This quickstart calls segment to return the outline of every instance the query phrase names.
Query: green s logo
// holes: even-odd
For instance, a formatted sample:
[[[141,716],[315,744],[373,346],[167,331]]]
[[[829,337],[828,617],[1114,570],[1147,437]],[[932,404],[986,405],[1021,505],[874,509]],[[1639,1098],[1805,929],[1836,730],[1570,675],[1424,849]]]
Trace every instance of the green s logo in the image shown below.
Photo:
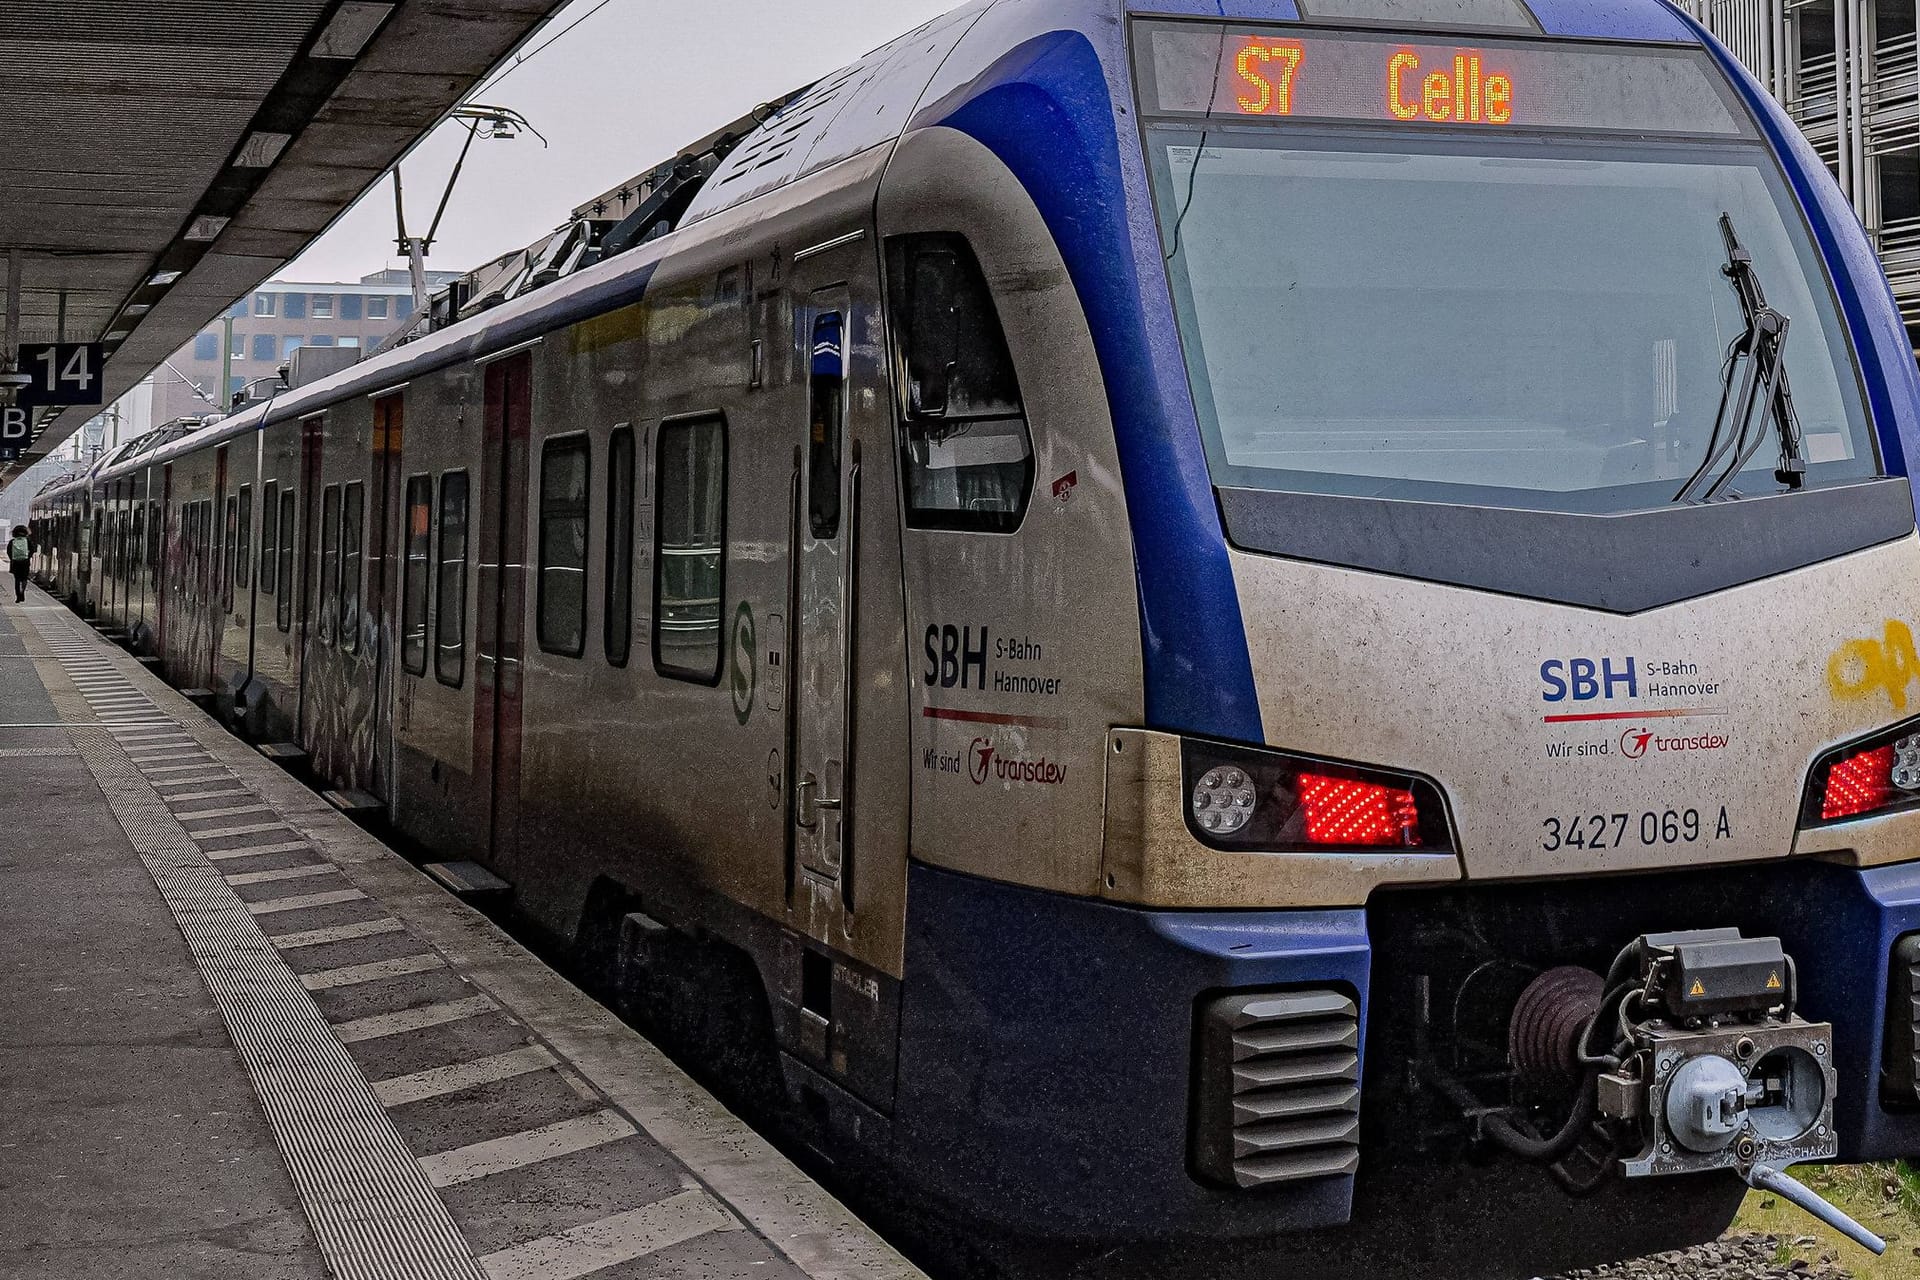
[[[756,684],[756,653],[757,641],[753,613],[749,603],[742,600],[736,611],[733,624],[730,663],[730,683],[733,706],[737,721],[742,725],[747,724],[751,715]]]

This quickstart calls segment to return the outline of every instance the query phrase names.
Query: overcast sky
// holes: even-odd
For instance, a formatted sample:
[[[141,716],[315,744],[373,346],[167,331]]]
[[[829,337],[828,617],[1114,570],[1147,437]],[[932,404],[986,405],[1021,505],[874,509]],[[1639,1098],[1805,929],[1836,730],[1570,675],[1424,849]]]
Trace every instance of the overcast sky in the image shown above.
[[[573,0],[529,46],[525,65],[499,69],[472,99],[518,110],[550,140],[545,149],[536,137],[475,142],[427,263],[431,269],[464,270],[532,241],[558,225],[577,204],[618,185],[758,105],[836,69],[959,2],[942,0],[603,0]],[[390,176],[374,188],[330,231],[279,276],[304,281],[352,280],[388,265],[399,265]],[[402,163],[410,232],[423,235],[464,138],[465,126],[449,121]],[[538,47],[577,21],[546,50]]]

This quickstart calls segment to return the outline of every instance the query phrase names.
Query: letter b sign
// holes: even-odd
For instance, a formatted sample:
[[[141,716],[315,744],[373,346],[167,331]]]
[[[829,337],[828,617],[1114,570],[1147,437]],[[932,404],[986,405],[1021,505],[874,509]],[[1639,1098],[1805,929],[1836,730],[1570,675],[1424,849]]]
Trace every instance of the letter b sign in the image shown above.
[[[30,442],[31,430],[30,411],[22,407],[9,406],[0,408],[0,459],[17,458],[21,450]]]

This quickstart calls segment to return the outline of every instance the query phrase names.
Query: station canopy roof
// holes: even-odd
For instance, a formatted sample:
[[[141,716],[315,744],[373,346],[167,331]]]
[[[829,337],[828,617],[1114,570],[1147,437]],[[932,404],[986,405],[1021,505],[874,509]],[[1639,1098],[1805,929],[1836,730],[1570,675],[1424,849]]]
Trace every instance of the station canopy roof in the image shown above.
[[[211,320],[302,251],[494,67],[558,9],[565,0],[64,0],[0,0],[0,302],[4,301],[5,255],[16,246],[24,252],[21,342],[105,342],[104,397],[109,402],[136,384]],[[36,437],[16,463],[0,463],[0,486],[63,443],[97,408],[36,410]]]

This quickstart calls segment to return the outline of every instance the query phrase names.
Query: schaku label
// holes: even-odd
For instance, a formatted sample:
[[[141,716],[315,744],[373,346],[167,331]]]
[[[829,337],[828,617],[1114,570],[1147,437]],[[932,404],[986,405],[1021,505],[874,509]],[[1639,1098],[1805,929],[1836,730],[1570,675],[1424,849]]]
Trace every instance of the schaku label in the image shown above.
[[[1432,43],[1370,33],[1311,33],[1300,30],[1153,23],[1141,27],[1139,64],[1143,107],[1149,115],[1200,115],[1270,121],[1321,120],[1400,126],[1450,126],[1486,131],[1532,129],[1731,136],[1743,133],[1742,118],[1729,105],[1725,82],[1697,51],[1491,40],[1471,43]]]

